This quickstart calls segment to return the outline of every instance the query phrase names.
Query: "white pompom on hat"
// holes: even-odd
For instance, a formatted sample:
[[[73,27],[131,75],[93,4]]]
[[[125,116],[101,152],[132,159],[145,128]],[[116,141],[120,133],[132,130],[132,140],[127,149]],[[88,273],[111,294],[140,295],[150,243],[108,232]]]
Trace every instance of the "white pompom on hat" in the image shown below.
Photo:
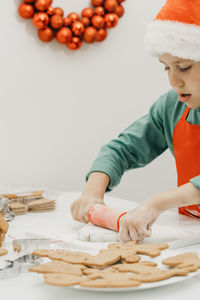
[[[148,25],[147,32],[145,38],[145,49],[150,55],[156,56],[161,55],[166,53],[185,59],[190,59],[196,61],[200,61],[200,0],[167,0],[165,4],[160,11],[154,20]]]

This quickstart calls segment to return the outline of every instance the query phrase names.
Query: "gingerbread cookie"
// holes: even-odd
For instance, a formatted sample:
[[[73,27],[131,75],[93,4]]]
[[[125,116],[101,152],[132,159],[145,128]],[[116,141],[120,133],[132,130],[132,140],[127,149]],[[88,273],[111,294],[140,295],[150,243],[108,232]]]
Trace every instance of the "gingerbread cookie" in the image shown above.
[[[9,209],[14,213],[18,215],[21,214],[25,214],[27,212],[27,208],[25,204],[17,202],[14,202],[9,204]]]
[[[9,226],[8,222],[6,221],[4,217],[0,214],[0,248],[2,245],[2,243],[5,238],[5,234],[7,233]]]
[[[1,248],[4,236],[1,230],[0,231],[0,246]]]
[[[125,263],[126,260],[132,259],[135,254],[137,258],[137,253],[153,256],[157,256],[160,251],[167,248],[168,244],[137,244],[134,242],[129,242],[125,244],[110,244],[108,249],[101,250],[98,254],[94,256],[84,252],[78,252],[58,250],[57,251],[40,249],[42,250],[36,250],[35,253],[39,252],[41,256],[46,256],[54,260],[49,263],[31,268],[30,270],[34,272],[44,273],[45,282],[49,284],[61,286],[67,286],[79,284],[84,287],[119,287],[131,287],[138,286],[142,283],[154,282],[164,280],[174,276],[185,276],[189,273],[198,270],[200,267],[200,260],[196,254],[197,253],[186,253],[163,260],[163,264],[173,267],[169,269],[160,269],[155,262],[148,261],[144,261],[132,263]],[[114,264],[119,261],[119,263],[114,265]]]
[[[56,286],[71,286],[79,284],[84,280],[82,277],[82,276],[75,275],[62,273],[52,273],[50,274],[46,274],[44,275],[44,279],[45,283]]]
[[[25,193],[17,193],[3,194],[4,197],[10,199],[19,199],[28,198],[37,197],[41,197],[43,193],[43,191],[42,190],[38,191],[40,190],[36,191],[32,191]]]
[[[9,226],[8,222],[6,221],[4,217],[0,214],[0,231],[5,234],[7,233]]]
[[[116,249],[108,249],[104,251],[103,252],[91,257],[87,258],[83,263],[84,264],[91,267],[95,266],[96,267],[105,267],[111,265],[115,263],[121,259],[121,256],[120,251],[119,251]]]
[[[134,275],[134,279],[143,282],[153,282],[167,279],[174,276],[185,276],[190,272],[190,268],[180,269],[176,268],[168,270],[165,270],[150,266],[148,263],[144,263],[126,264],[120,264],[113,266],[113,269],[119,272],[130,272],[137,275]]]
[[[129,242],[125,244],[115,243],[109,244],[108,249],[104,249],[100,251],[100,253],[94,256],[84,252],[60,251],[53,251],[45,253],[42,249],[40,253],[39,250],[34,251],[33,254],[41,256],[41,255],[46,256],[53,260],[59,260],[70,263],[75,264],[82,264],[86,266],[93,267],[100,267],[102,268],[113,264],[121,260],[130,263],[134,263],[139,262],[141,258],[136,254],[143,254],[148,255],[153,257],[158,256],[161,252],[161,250],[165,249],[169,246],[166,244],[138,244],[135,242]]]
[[[140,281],[134,279],[133,276],[126,274],[122,274],[114,272],[110,272],[98,271],[90,275],[84,280],[80,282],[80,286],[87,287],[99,287],[103,288],[110,287],[114,288],[127,287],[135,287],[141,285]]]
[[[127,251],[128,253],[128,251],[132,252],[132,255],[136,254],[140,254],[147,255],[153,257],[159,256],[161,254],[161,250],[167,249],[168,248],[168,244],[165,243],[161,244],[139,244],[134,241],[130,241],[124,244],[117,243],[113,243],[108,245],[108,248],[112,249],[115,248],[120,249],[126,252]]]
[[[176,267],[180,269],[189,268],[190,268],[191,271],[197,271],[200,267],[200,260],[197,255],[197,254],[192,252],[188,252],[186,253],[180,254],[163,260],[162,263],[165,265],[172,267]]]
[[[135,263],[133,262],[138,262],[141,258],[130,250],[126,250],[122,248],[123,249],[117,248],[110,248],[108,249],[104,249],[99,252],[101,253],[95,256],[94,255],[93,262],[88,262],[87,265],[90,266],[105,267],[113,264],[120,260],[125,260],[126,262],[130,262]]]
[[[108,267],[105,269],[96,268],[92,268],[88,267],[90,268],[85,267],[82,271],[84,275],[88,275],[95,274],[95,273],[100,271],[107,274],[107,273],[109,274],[115,272],[115,271],[112,267]]]
[[[120,248],[113,248],[115,247],[108,249],[104,249],[100,250],[101,255],[103,253],[109,253],[110,250],[114,250],[114,249],[119,251],[120,257],[120,259],[128,263],[134,263],[140,261],[141,257],[135,254],[135,252],[130,249]]]
[[[8,252],[6,249],[0,248],[0,256],[3,256],[9,253]]]
[[[4,196],[12,201],[12,203],[9,203],[9,206],[10,210],[16,214],[23,214],[27,212],[27,211],[36,212],[50,211],[55,209],[56,203],[56,201],[51,199],[44,198],[43,193],[43,191],[29,191],[31,192],[23,193],[9,194],[5,194]]]
[[[42,199],[32,201],[28,203],[28,210],[34,212],[47,211],[55,209],[55,200],[48,199],[44,198],[40,198]]]
[[[69,252],[71,251],[64,253],[60,252],[56,253],[56,252],[48,254],[48,258],[55,260],[61,260],[69,263],[76,264],[82,264],[86,266],[93,267],[105,267],[111,265],[115,263],[124,257],[123,253],[122,255],[120,249],[107,249],[103,251],[102,251],[98,254],[94,256],[84,252]],[[136,261],[135,262],[140,260],[140,257],[134,255],[134,260],[132,256],[131,262],[132,261]]]
[[[87,259],[89,260],[93,258],[93,256],[85,252],[66,251],[65,251],[55,251],[51,253],[49,253],[48,257],[53,260],[61,260],[65,262],[67,262],[73,264],[82,264],[84,265]]]
[[[49,257],[49,255],[56,253],[63,253],[67,251],[61,250],[45,249],[36,249],[31,253],[34,255],[36,255],[40,257]]]
[[[71,264],[61,261],[52,261],[47,263],[39,265],[29,268],[29,271],[41,273],[66,273],[76,275],[82,276],[82,271],[85,267],[86,266],[80,265]]]

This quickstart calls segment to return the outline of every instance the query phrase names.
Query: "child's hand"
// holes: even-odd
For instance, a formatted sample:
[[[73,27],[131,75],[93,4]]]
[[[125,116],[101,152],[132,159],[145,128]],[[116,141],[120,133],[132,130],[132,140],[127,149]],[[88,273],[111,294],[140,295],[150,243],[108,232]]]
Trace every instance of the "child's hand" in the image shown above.
[[[71,213],[74,220],[84,223],[88,223],[89,222],[88,215],[90,209],[93,205],[98,204],[104,204],[104,203],[103,199],[96,197],[88,196],[84,195],[74,201],[71,205]]]
[[[122,242],[126,242],[131,240],[140,241],[144,239],[145,238],[150,237],[152,233],[151,228],[151,226],[158,217],[161,212],[155,205],[151,204],[151,201],[145,201],[140,205],[123,216],[121,217],[120,222],[120,241]]]

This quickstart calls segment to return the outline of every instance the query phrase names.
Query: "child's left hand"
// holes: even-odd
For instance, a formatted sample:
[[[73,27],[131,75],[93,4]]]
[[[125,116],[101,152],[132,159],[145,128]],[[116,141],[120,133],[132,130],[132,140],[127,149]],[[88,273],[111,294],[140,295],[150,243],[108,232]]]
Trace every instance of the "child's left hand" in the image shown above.
[[[154,205],[149,201],[147,200],[134,209],[130,211],[123,216],[121,217],[119,225],[120,225],[120,241],[122,242],[126,242],[131,240],[140,241],[144,239],[145,238],[150,237],[152,233],[151,226],[161,213],[161,210]]]

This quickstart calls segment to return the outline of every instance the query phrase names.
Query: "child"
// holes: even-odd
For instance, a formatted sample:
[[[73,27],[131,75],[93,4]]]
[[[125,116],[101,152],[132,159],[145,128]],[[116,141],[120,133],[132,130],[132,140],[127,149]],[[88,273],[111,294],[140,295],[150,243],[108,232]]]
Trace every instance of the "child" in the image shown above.
[[[178,207],[180,213],[200,220],[200,177],[200,0],[168,0],[154,20],[149,26],[145,40],[146,50],[158,58],[160,62],[164,64],[172,89],[167,93],[161,96],[151,107],[149,113],[135,122],[122,132],[118,137],[102,147],[99,154],[87,176],[87,182],[80,198],[74,201],[71,206],[72,218],[81,222],[88,223],[88,212],[91,206],[97,203],[103,204],[104,193],[110,190],[120,182],[121,177],[126,170],[143,167],[169,148],[175,158],[178,178],[178,187],[170,191],[159,193],[148,199],[126,214],[120,220],[120,240],[124,242],[131,240],[139,241],[151,235],[151,226],[161,213],[171,208]]]

